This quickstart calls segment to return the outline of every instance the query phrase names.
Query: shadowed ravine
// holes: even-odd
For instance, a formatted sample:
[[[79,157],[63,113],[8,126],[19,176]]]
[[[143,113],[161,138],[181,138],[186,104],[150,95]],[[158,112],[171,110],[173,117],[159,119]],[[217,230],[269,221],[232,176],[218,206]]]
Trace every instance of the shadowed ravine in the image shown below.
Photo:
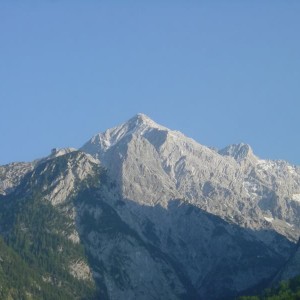
[[[130,200],[117,200],[106,199],[99,192],[86,190],[78,195],[77,202],[82,203],[89,203],[84,212],[80,211],[78,222],[81,232],[81,238],[93,263],[97,262],[103,267],[99,269],[100,274],[96,271],[96,278],[99,283],[107,282],[106,291],[108,298],[117,299],[116,292],[122,298],[161,299],[178,297],[180,299],[228,299],[247,289],[268,281],[284,263],[285,259],[281,254],[274,251],[256,237],[263,235],[269,235],[278,243],[284,244],[288,252],[294,245],[276,232],[267,231],[255,232],[253,230],[241,228],[180,200],[171,200],[167,209],[158,205],[154,207],[141,206]],[[165,290],[175,290],[171,294],[162,296],[162,290],[158,287],[162,282]],[[101,210],[97,220],[93,220],[93,215],[87,212]],[[153,296],[147,295],[146,290],[152,290]]]

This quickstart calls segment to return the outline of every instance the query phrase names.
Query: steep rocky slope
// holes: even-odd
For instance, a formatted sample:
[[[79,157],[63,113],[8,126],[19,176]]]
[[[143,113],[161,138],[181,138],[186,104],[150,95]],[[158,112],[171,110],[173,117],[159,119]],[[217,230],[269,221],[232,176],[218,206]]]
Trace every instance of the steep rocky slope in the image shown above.
[[[30,164],[16,164],[0,167],[2,192],[0,196],[0,232],[7,246],[34,272],[31,278],[42,278],[41,285],[46,285],[47,297],[39,295],[37,290],[30,289],[36,299],[55,299],[58,291],[63,299],[229,299],[258,285],[262,285],[272,279],[285,264],[294,250],[299,233],[299,215],[300,169],[283,161],[265,161],[255,156],[250,146],[245,144],[233,145],[219,151],[202,146],[179,132],[170,130],[157,124],[146,116],[139,114],[124,124],[96,135],[78,151],[72,148],[54,149],[50,156]]]
[[[300,242],[299,240],[294,250],[289,259],[284,266],[278,273],[274,279],[272,284],[276,285],[278,282],[288,280],[300,275]]]
[[[39,277],[44,278],[43,284],[47,284],[61,292],[63,299],[82,299],[87,295],[86,299],[176,299],[220,299],[220,297],[231,296],[268,278],[270,274],[275,273],[284,261],[284,255],[261,242],[253,231],[241,228],[233,223],[229,223],[190,204],[182,199],[171,199],[166,207],[161,205],[147,206],[125,199],[120,195],[117,183],[95,159],[81,152],[75,151],[57,157],[53,157],[40,162],[33,170],[26,175],[15,190],[1,199],[1,232],[7,244],[23,258],[24,262],[34,269]],[[273,238],[288,250],[291,243],[275,233]],[[53,293],[50,288],[48,299],[54,299]],[[77,288],[69,289],[74,284]]]
[[[8,247],[17,255],[26,268],[30,269],[32,278],[27,286],[22,286],[22,292],[18,289],[14,292],[12,279],[3,284],[9,294],[2,299],[92,299],[94,295],[95,285],[83,246],[80,243],[76,225],[74,221],[74,213],[69,204],[80,186],[85,186],[88,180],[93,174],[91,169],[92,165],[86,155],[77,153],[42,161],[31,171],[25,175],[18,186],[10,193],[1,197],[0,206],[0,226],[1,234]]]
[[[289,164],[284,161],[270,161],[260,159],[254,155],[249,145],[242,144],[230,146],[218,152],[197,143],[193,140],[176,131],[172,131],[156,123],[143,114],[139,114],[124,124],[96,135],[80,149],[101,160],[102,164],[108,168],[113,177],[117,178],[123,197],[138,203],[151,206],[158,204],[167,207],[170,199],[179,198],[206,211],[221,217],[245,228],[250,228],[254,230],[267,229],[275,230],[293,241],[297,240],[300,233],[299,215],[300,211],[300,168]],[[262,242],[268,242],[263,235]]]
[[[4,195],[11,192],[18,185],[22,179],[27,173],[33,169],[34,164],[32,163],[11,163],[11,164],[0,166],[0,195]]]

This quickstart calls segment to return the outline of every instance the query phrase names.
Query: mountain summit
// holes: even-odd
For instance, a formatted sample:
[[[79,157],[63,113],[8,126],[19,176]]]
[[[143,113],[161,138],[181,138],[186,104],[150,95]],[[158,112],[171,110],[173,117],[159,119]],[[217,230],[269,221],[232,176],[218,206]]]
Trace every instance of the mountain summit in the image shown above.
[[[144,114],[138,114],[125,123],[95,135],[78,150],[72,148],[54,149],[49,156],[31,163],[15,163],[0,167],[0,278],[1,282],[0,299],[14,299],[30,297],[36,299],[136,299],[147,300],[200,299],[211,300],[232,299],[245,291],[272,281],[276,274],[296,274],[286,262],[298,262],[298,253],[295,249],[300,232],[300,168],[283,161],[262,160],[255,155],[249,145],[241,143],[229,146],[219,151],[213,150],[178,132],[169,129],[156,123]],[[27,278],[15,280],[19,265],[30,273]]]
[[[238,143],[240,144],[236,144],[230,145],[219,151],[219,152],[221,155],[225,155],[233,157],[236,160],[240,162],[246,159],[254,160],[257,159],[255,155],[254,156],[253,151],[250,145],[242,143]]]
[[[118,126],[96,135],[80,149],[100,159],[104,166],[108,168],[113,176],[118,179],[122,190],[123,196],[136,202],[151,205],[159,204],[167,206],[171,198],[181,198],[209,212],[233,221],[241,226],[253,228],[270,227],[296,241],[299,235],[298,204],[296,195],[300,194],[300,173],[298,168],[283,161],[273,161],[258,159],[249,145],[243,143],[231,145],[217,152],[199,143],[179,132],[170,130],[156,123],[144,114],[138,114],[128,121]]]
[[[133,123],[137,125],[146,125],[152,127],[162,128],[163,127],[154,122],[151,118],[146,115],[142,113],[138,113],[132,118],[127,122],[129,123]]]
[[[142,135],[146,131],[152,128],[153,129],[163,130],[167,129],[157,124],[144,114],[139,113],[132,118],[128,121],[118,126],[107,130],[103,133],[96,134],[90,141],[85,144],[82,148],[84,151],[97,156],[101,155],[101,153],[105,152],[112,147],[118,143],[134,134],[138,134]]]
[[[229,146],[218,152],[198,143],[192,139],[177,131],[173,131],[159,125],[143,114],[138,114],[125,123],[96,135],[80,149],[100,159],[103,166],[107,168],[111,176],[116,179],[122,196],[126,201],[127,207],[133,215],[142,220],[152,220],[151,227],[156,238],[163,246],[169,231],[176,232],[181,231],[174,222],[172,208],[176,199],[176,206],[188,205],[217,217],[229,224],[245,229],[250,235],[247,239],[258,241],[279,255],[285,257],[288,252],[288,241],[296,242],[300,234],[300,227],[299,216],[300,202],[295,200],[300,192],[300,170],[284,161],[271,161],[259,159],[253,152],[250,146],[242,143]],[[176,255],[182,251],[178,248],[165,245],[165,250],[174,254],[176,258],[197,271],[198,276],[192,279],[193,285],[196,281],[199,288],[203,285],[212,267],[191,259],[185,259]],[[188,245],[198,240],[199,226],[205,227],[205,221],[201,217],[189,224],[189,235],[180,238]],[[250,267],[242,276],[247,279],[243,288],[251,285],[250,275],[255,273],[254,277],[267,278],[272,271],[254,270]],[[232,288],[236,290],[238,277],[231,276],[227,279],[232,282]],[[162,217],[156,212],[156,207],[166,209],[169,213]],[[127,213],[121,209],[120,213],[127,222],[131,222]],[[202,232],[200,238],[208,242],[212,237]],[[214,246],[217,256],[223,256],[216,249],[223,249],[221,244]],[[212,251],[209,245],[200,251]],[[203,291],[202,298],[209,299],[208,294]],[[214,292],[221,290],[220,286],[215,286]],[[284,242],[279,236],[284,236],[288,239]],[[145,211],[139,207],[150,207]],[[178,237],[171,235],[174,242]],[[213,275],[214,280],[218,282],[217,276]],[[186,251],[195,252],[195,248]],[[196,223],[201,219],[202,225]],[[221,275],[220,282],[225,281]],[[176,224],[182,224],[177,219]],[[139,228],[144,225],[135,225]]]

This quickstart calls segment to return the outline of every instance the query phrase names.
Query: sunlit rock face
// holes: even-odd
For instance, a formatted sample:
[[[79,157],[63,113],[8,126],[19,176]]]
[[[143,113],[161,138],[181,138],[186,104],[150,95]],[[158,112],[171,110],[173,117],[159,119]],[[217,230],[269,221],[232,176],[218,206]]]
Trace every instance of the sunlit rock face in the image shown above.
[[[283,161],[262,160],[255,156],[250,146],[246,144],[231,145],[219,151],[213,150],[196,142],[177,131],[172,131],[158,124],[143,114],[138,114],[127,122],[121,125],[96,135],[80,149],[99,159],[114,177],[118,179],[123,197],[131,200],[137,203],[152,206],[157,204],[167,207],[170,199],[179,198],[195,206],[245,228],[274,230],[293,241],[297,241],[300,231],[300,168]],[[263,242],[267,241],[262,237]]]
[[[143,236],[150,230],[152,238],[170,255],[184,264],[189,278],[201,297],[219,298],[224,291],[228,289],[228,294],[243,290],[255,285],[262,280],[267,280],[291,253],[290,242],[296,242],[299,236],[300,192],[300,168],[283,161],[264,160],[257,157],[249,145],[243,143],[229,146],[219,151],[202,145],[178,132],[170,130],[156,123],[141,113],[123,124],[96,135],[80,149],[96,157],[107,168],[110,175],[117,180],[120,194],[125,201],[127,209],[119,209],[119,214]],[[268,260],[264,255],[255,251],[261,247],[267,247],[263,251],[270,259],[274,255],[281,255],[280,263],[272,268],[270,262],[265,265]],[[210,216],[215,216],[223,224],[215,228],[216,220],[208,223],[206,212]],[[261,246],[251,247],[257,242]],[[211,233],[220,231],[220,235]],[[254,262],[249,258],[254,255]],[[246,248],[253,249],[247,252]]]
[[[20,202],[26,208],[34,196],[35,205],[51,206],[51,214],[40,215],[48,227],[44,229],[46,235],[51,234],[65,242],[54,251],[66,255],[64,271],[72,278],[91,287],[96,286],[95,299],[231,299],[244,291],[269,282],[291,259],[298,260],[295,249],[300,230],[300,169],[283,161],[263,160],[257,157],[248,144],[231,145],[222,150],[212,149],[202,145],[178,132],[159,125],[143,114],[139,114],[125,123],[96,135],[79,150],[71,148],[54,149],[49,156],[31,163],[22,163],[0,166],[0,200],[6,203],[2,208],[3,216],[9,215],[4,211],[17,209]],[[18,224],[34,243],[31,219],[25,218],[27,224]],[[57,280],[53,274],[41,273],[46,282],[53,285]],[[1,234],[9,236],[14,233],[8,229],[0,222]],[[53,214],[62,223],[53,223]],[[296,273],[286,268],[288,274]]]

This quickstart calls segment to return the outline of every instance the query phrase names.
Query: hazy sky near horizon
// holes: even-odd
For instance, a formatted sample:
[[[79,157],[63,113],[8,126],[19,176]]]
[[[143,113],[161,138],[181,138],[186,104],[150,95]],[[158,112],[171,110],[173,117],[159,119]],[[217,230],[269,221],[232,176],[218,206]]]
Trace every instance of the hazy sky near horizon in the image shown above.
[[[1,136],[0,155],[0,164],[16,161],[28,161],[48,155],[53,147],[80,147],[96,133],[124,122],[140,111],[160,124],[180,131],[204,145],[222,148],[229,144],[242,142],[249,143],[257,155],[263,158],[282,159],[300,165],[299,115],[300,111],[300,1],[259,0],[243,1],[239,0],[215,1],[172,1],[30,0],[22,1],[0,0],[0,132]]]

